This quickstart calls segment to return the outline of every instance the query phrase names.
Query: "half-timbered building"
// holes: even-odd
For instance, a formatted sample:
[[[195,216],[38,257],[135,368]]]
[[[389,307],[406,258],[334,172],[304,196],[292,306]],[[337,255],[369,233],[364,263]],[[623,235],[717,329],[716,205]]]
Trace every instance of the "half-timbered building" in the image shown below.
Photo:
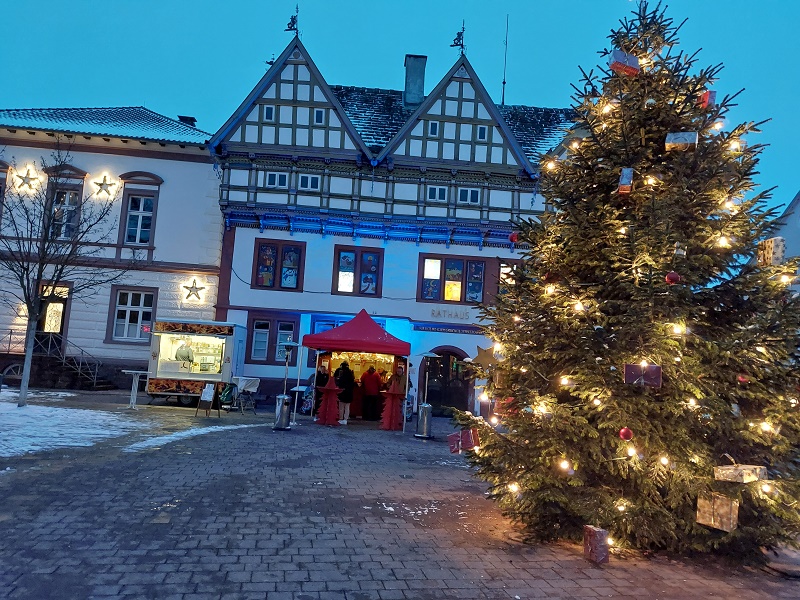
[[[295,37],[233,114],[208,143],[220,174],[219,201],[224,221],[222,261],[216,318],[248,326],[245,375],[284,380],[285,341],[329,329],[346,321],[364,308],[394,336],[412,342],[412,365],[421,366],[423,353],[437,353],[442,359],[430,361],[430,401],[435,404],[467,407],[468,386],[461,377],[460,362],[489,342],[478,330],[478,303],[492,302],[519,257],[512,235],[514,219],[535,218],[545,207],[536,189],[540,156],[559,143],[570,118],[569,110],[495,104],[463,53],[428,94],[424,93],[425,56],[406,55],[404,90],[329,85],[299,39]],[[313,355],[301,359],[300,377],[305,380],[315,364]],[[291,356],[291,379],[295,379],[298,355]],[[411,381],[418,386],[423,374],[414,367]]]

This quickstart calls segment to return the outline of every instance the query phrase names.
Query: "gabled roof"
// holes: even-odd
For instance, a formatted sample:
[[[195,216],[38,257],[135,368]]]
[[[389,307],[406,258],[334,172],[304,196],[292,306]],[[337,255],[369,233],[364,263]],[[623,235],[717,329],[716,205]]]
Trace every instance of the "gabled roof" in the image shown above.
[[[0,127],[15,129],[30,129],[54,132],[112,137],[184,144],[205,144],[211,134],[167,117],[143,107],[108,107],[104,108],[54,108],[32,109],[0,109]]]
[[[341,117],[343,125],[358,146],[368,156],[369,152],[350,119],[348,115],[316,66],[308,52],[298,37],[295,36],[250,93],[226,122],[212,137],[210,141],[211,148],[215,148],[224,141],[227,137],[244,118],[249,113],[254,102],[261,98],[269,86],[278,78],[287,61],[296,50],[300,52],[307,64],[309,70],[318,82],[324,93]]]
[[[450,80],[461,72],[465,72],[468,79],[470,79],[475,90],[476,98],[481,100],[490,116],[497,124],[515,155],[519,164],[526,166],[531,173],[537,170],[533,165],[504,119],[480,80],[466,56],[462,54],[452,67],[413,113],[405,124],[385,147],[377,159],[381,160],[391,153],[416,124],[417,120],[429,111],[434,102],[440,97]]]
[[[332,91],[339,101],[348,117],[364,142],[374,154],[378,154],[410,118],[414,110],[403,106],[403,91],[349,86],[331,86]]]
[[[543,108],[515,105],[506,105],[496,107],[526,155],[531,162],[537,163],[543,154],[547,153],[559,144],[567,134],[566,130],[571,127],[575,116],[574,110],[567,108]]]

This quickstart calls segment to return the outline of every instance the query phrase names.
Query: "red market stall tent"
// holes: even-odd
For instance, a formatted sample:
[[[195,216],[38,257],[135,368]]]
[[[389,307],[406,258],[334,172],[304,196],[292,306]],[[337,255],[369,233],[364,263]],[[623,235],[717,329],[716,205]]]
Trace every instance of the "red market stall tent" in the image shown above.
[[[321,333],[304,335],[302,342],[303,346],[323,351],[354,352],[389,354],[397,356],[408,356],[410,352],[410,343],[403,341],[388,333],[370,317],[366,310],[362,309],[352,320],[340,326]]]
[[[318,350],[317,365],[324,364],[331,374],[346,359],[357,378],[370,366],[375,366],[378,371],[385,370],[387,377],[401,368],[406,378],[404,389],[408,389],[408,370],[405,358],[411,354],[410,343],[401,340],[387,332],[370,317],[363,308],[352,320],[340,326],[324,332],[302,336],[302,346]],[[361,394],[357,388],[351,407],[351,416],[361,415]]]

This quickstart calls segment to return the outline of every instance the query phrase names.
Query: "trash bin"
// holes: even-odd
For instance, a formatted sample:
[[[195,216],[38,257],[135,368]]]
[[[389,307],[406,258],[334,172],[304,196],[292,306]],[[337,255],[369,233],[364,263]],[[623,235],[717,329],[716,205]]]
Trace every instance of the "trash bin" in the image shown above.
[[[290,396],[285,394],[281,394],[276,396],[276,421],[273,430],[290,430],[291,410]]]
[[[426,403],[418,405],[418,418],[416,432],[413,436],[422,439],[432,439],[431,430],[432,405]]]

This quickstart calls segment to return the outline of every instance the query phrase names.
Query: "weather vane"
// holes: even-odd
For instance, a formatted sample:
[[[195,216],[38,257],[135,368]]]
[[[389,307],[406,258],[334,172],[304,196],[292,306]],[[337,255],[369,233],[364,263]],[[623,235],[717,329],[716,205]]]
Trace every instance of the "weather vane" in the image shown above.
[[[456,47],[460,48],[460,54],[464,56],[466,48],[464,44],[464,40],[465,24],[463,19],[462,21],[462,29],[456,33],[456,37],[454,38],[453,42],[449,47]]]
[[[290,32],[294,32],[296,38],[299,34],[298,24],[299,10],[299,5],[300,4],[296,5],[296,10],[295,14],[291,16],[286,28],[285,31]]]

